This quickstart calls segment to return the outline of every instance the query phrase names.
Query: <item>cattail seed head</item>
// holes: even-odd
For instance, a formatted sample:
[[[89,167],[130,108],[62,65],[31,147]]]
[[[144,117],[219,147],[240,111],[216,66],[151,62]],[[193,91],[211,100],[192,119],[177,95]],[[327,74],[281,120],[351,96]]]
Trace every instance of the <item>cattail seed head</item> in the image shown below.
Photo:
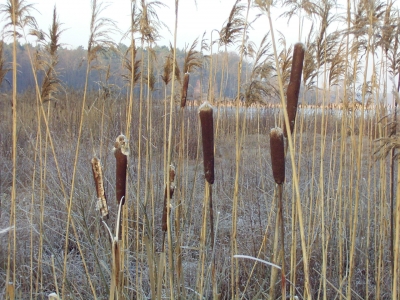
[[[113,151],[114,151],[114,155],[116,159],[116,193],[117,203],[119,204],[122,198],[123,205],[125,201],[126,185],[126,181],[127,161],[127,157],[129,154],[129,146],[127,138],[123,134],[117,137]]]
[[[285,157],[284,142],[282,128],[276,127],[270,130],[270,145],[271,159],[273,175],[274,179],[277,184],[283,184],[285,179]]]
[[[199,112],[201,124],[202,132],[203,157],[204,170],[205,178],[210,184],[214,184],[214,142],[213,119],[213,108],[209,102],[204,102],[199,108]]]
[[[290,77],[290,81],[287,90],[287,111],[289,120],[290,130],[291,134],[293,132],[297,110],[301,79],[303,67],[304,55],[305,49],[303,43],[296,43],[294,47],[293,54],[292,65]],[[284,126],[284,134],[286,138],[288,136],[285,123]]]
[[[96,188],[97,198],[98,199],[96,207],[100,210],[102,216],[108,218],[108,210],[107,201],[104,188],[102,169],[100,161],[98,158],[94,157],[91,161],[92,166],[93,176],[95,183]]]
[[[186,105],[187,98],[187,94],[189,82],[189,73],[185,73],[183,81],[181,97],[181,108],[185,107]]]

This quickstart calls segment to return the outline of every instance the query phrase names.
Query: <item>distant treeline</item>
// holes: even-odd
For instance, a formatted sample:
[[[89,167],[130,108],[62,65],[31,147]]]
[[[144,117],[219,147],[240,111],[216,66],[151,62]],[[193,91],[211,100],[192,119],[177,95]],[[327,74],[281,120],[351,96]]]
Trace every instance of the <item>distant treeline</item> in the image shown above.
[[[114,49],[109,49],[101,53],[93,64],[89,79],[89,89],[93,90],[106,88],[116,93],[125,93],[129,85],[129,72],[124,63],[129,57],[128,47],[121,43]],[[62,85],[65,89],[83,89],[85,81],[86,71],[87,50],[81,46],[75,49],[60,48],[58,52],[59,61],[56,70]],[[239,55],[233,52],[219,52],[213,55],[213,63],[215,67],[212,74],[214,95],[234,99],[237,94],[237,70]],[[35,57],[40,54],[41,50],[40,46],[34,46],[30,44],[18,44],[17,49],[18,70],[17,79],[17,92],[25,92],[30,89],[34,89],[35,84],[31,60],[35,63]],[[166,59],[171,52],[169,47],[163,46],[156,46],[150,50],[152,59],[150,71],[150,77],[154,79],[153,97],[158,98],[164,97],[164,83],[162,79],[163,70]],[[201,94],[207,93],[209,81],[209,63],[210,57],[200,55],[203,62],[203,67],[198,68],[190,74],[190,83],[188,93],[188,99],[199,99]],[[3,54],[6,67],[11,69],[12,53],[12,43],[8,44],[4,43]],[[143,65],[139,63],[139,70],[143,75],[145,89],[148,70],[147,65],[147,57],[148,49],[146,48],[142,51],[145,58]],[[176,55],[181,75],[179,80],[183,80],[183,65],[186,49],[178,49]],[[1,88],[3,92],[10,90],[12,85],[11,70],[6,76]],[[244,79],[246,71],[250,69],[250,64],[244,62],[242,75]],[[44,76],[43,71],[37,71],[39,86]],[[136,51],[136,61],[140,61],[142,52],[139,47]],[[135,93],[138,93],[140,80],[135,86]],[[177,80],[178,87],[181,82]],[[221,78],[224,82],[221,86]],[[221,76],[224,69],[225,74]],[[28,58],[31,54],[32,59]]]

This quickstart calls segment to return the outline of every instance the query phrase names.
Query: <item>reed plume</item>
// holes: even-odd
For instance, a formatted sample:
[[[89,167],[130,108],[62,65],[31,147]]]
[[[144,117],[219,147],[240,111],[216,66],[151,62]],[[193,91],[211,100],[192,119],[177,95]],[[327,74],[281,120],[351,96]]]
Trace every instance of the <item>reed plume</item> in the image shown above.
[[[289,129],[292,134],[293,132],[297,110],[299,93],[303,66],[304,54],[305,51],[303,43],[296,43],[294,47],[293,54],[292,65],[290,77],[290,81],[287,90],[287,110],[289,121],[290,128]],[[286,138],[287,136],[287,129],[284,123],[284,129],[283,131]]]
[[[243,17],[243,13],[247,7],[240,3],[239,4],[240,0],[237,0],[232,8],[229,16],[223,27],[220,31],[220,44],[227,46],[232,44],[243,35],[243,31],[247,25]]]
[[[171,73],[172,75],[173,63],[173,58],[171,54],[170,54],[166,56],[165,62],[163,68],[163,73],[161,76],[161,77],[163,81],[166,86],[168,85],[172,78]]]
[[[58,52],[59,47],[61,46],[60,41],[60,36],[65,31],[60,28],[62,24],[58,21],[56,6],[54,6],[53,13],[53,19],[51,27],[49,28],[49,32],[48,36],[49,40],[49,44],[45,48],[50,61],[47,64],[47,68],[45,71],[45,75],[42,83],[41,92],[42,103],[43,102],[51,100],[54,95],[59,89],[61,85],[61,81],[58,77],[55,69],[59,61]]]
[[[190,72],[192,72],[195,68],[200,67],[202,63],[200,58],[199,56],[199,52],[195,50],[196,47],[198,42],[197,38],[192,44],[189,50],[190,51],[186,51],[185,59],[184,61],[183,70],[185,73],[182,86],[181,97],[181,105],[180,103],[181,108],[185,107],[186,106],[187,94],[189,83]]]

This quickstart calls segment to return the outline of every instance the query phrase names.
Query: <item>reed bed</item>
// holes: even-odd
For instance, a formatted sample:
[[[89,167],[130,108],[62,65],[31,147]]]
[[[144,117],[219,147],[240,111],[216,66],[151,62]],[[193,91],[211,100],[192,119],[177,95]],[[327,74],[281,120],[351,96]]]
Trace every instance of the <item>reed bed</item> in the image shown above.
[[[388,80],[398,77],[397,29],[398,13],[391,2],[387,4],[361,1],[344,13],[345,33],[332,30],[334,3],[326,1],[293,8],[289,2],[283,3],[289,12],[281,17],[307,14],[316,21],[307,38],[299,30],[299,39],[306,42],[290,46],[275,37],[269,1],[255,1],[256,7],[236,1],[215,43],[206,44],[204,37],[197,51],[197,39],[186,51],[182,66],[176,61],[176,38],[164,60],[164,69],[157,70],[151,54],[161,22],[156,15],[162,4],[158,2],[132,1],[132,24],[127,36],[140,37],[141,49],[137,50],[134,37],[127,53],[122,54],[127,85],[117,93],[107,93],[105,89],[77,91],[61,88],[62,82],[57,73],[57,46],[62,33],[55,9],[52,27],[40,56],[31,55],[32,73],[44,75],[42,83],[36,76],[35,89],[22,94],[5,92],[1,102],[0,139],[0,299],[270,299],[399,299],[399,227],[398,153],[399,137],[393,126],[398,119],[394,109],[386,100],[390,94]],[[101,16],[107,11],[93,0],[90,38],[86,63],[87,78],[94,69],[101,52],[114,46],[109,37],[115,23]],[[14,38],[23,37],[30,6],[24,1],[14,0],[0,6],[3,15],[13,21],[9,25]],[[248,12],[259,10],[270,22],[269,32],[258,48],[248,42]],[[228,46],[240,44],[237,82],[230,83],[227,60]],[[201,79],[200,107],[194,105],[191,80],[207,68],[209,76]],[[229,83],[238,88],[236,98],[225,101],[223,91]],[[222,63],[202,54],[223,46]],[[154,82],[160,74],[165,94],[157,99]],[[0,80],[10,70],[0,56]],[[109,69],[103,67],[103,86],[109,85]],[[246,59],[252,61],[251,70],[242,70],[241,65]],[[175,19],[179,19],[179,1],[175,1]],[[373,76],[366,71],[368,63],[374,68]],[[340,109],[328,104],[341,102]],[[374,42],[379,35],[383,40]]]

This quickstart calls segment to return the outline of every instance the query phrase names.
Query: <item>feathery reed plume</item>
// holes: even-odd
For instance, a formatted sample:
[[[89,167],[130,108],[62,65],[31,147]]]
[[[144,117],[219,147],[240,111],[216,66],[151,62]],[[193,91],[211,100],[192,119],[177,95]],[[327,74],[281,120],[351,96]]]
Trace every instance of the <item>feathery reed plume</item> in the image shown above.
[[[282,49],[279,54],[278,59],[279,57],[279,63],[280,73],[284,89],[286,90],[289,83],[291,69],[292,59],[292,46],[287,47],[286,39],[284,35],[281,33],[279,33],[280,37],[278,41],[282,48]]]
[[[60,86],[61,85],[56,73],[55,68],[58,63],[58,56],[57,52],[60,46],[59,40],[61,35],[64,31],[59,28],[62,24],[58,21],[56,8],[54,5],[53,13],[53,17],[52,26],[50,27],[48,36],[50,40],[48,46],[47,44],[45,48],[47,53],[49,57],[50,62],[48,63],[47,70],[45,70],[45,75],[42,83],[41,92],[41,97],[43,102],[47,101],[52,99],[53,94],[57,92]]]
[[[243,13],[247,6],[240,4],[240,0],[237,0],[232,8],[228,19],[225,23],[224,27],[220,31],[220,44],[227,46],[235,43],[235,41],[243,35],[243,31],[246,26],[246,23],[243,17]]]
[[[181,105],[180,103],[181,108],[185,107],[186,105],[187,96],[187,92],[189,84],[189,73],[195,69],[195,68],[200,67],[202,63],[200,58],[199,56],[199,52],[195,50],[196,47],[198,42],[198,38],[196,38],[194,42],[192,44],[190,48],[186,53],[184,62],[183,71],[185,73],[182,86],[181,99]]]
[[[127,50],[124,56],[123,65],[123,66],[128,72],[128,74],[123,74],[122,76],[127,82],[131,83],[132,79],[133,81],[133,86],[137,83],[140,78],[141,74],[140,69],[141,60],[135,60],[137,52],[134,44],[132,44]],[[134,63],[131,62],[132,58],[134,61]]]
[[[113,151],[116,159],[116,196],[118,205],[122,201],[123,206],[125,202],[126,184],[126,180],[127,160],[129,153],[129,146],[127,138],[123,135],[119,135],[116,140]]]
[[[305,51],[303,43],[296,43],[294,47],[293,54],[292,67],[290,77],[290,81],[287,90],[287,111],[290,124],[290,129],[291,133],[293,132],[297,110],[301,79],[303,66],[304,54]],[[287,130],[285,125],[284,127],[284,134],[287,138]]]
[[[272,64],[271,57],[268,53],[270,49],[270,43],[266,43],[269,33],[267,33],[262,40],[258,49],[257,53],[250,42],[246,49],[245,48],[247,54],[254,59],[253,68],[251,72],[249,82],[245,84],[244,95],[243,95],[246,105],[248,106],[254,103],[263,103],[267,97],[272,95],[273,90],[268,82],[270,82],[274,68]]]
[[[278,127],[271,129],[270,134],[270,143],[271,159],[273,175],[276,184],[283,184],[285,180],[285,159],[284,142],[282,129]]]
[[[213,120],[213,109],[209,102],[205,101],[199,108],[199,112],[201,124],[202,132],[203,157],[203,161],[205,178],[208,183],[213,184],[214,182],[214,143]]]
[[[92,8],[90,27],[90,34],[88,42],[88,60],[87,58],[88,67],[95,60],[98,58],[98,54],[105,51],[108,48],[115,48],[115,44],[112,39],[110,35],[118,31],[116,28],[116,22],[108,18],[98,16],[109,6],[104,6],[103,3],[98,4],[97,0],[92,0],[91,6]]]
[[[167,206],[168,194],[167,194],[169,191],[169,198],[172,199],[174,193],[175,187],[175,182],[174,184],[175,178],[175,167],[172,165],[170,165],[169,170],[169,184],[170,182],[169,189],[166,185],[165,187],[164,200],[163,208],[162,223],[162,230],[164,233],[163,241],[162,246],[162,252],[164,252],[165,234],[166,233],[168,229],[167,220],[168,207]]]
[[[199,56],[200,52],[194,49],[197,47],[198,42],[198,38],[196,38],[192,44],[188,52],[186,46],[185,53],[186,51],[183,68],[183,72],[188,73],[192,71],[196,68],[201,66],[201,61]]]
[[[159,37],[159,31],[162,25],[168,27],[164,23],[160,21],[155,8],[161,8],[167,6],[160,1],[150,1],[140,0],[139,17],[139,22],[138,24],[140,33],[141,33],[142,42],[154,43]]]
[[[108,218],[109,216],[107,201],[104,188],[103,177],[102,169],[100,161],[98,158],[94,157],[91,161],[92,166],[93,176],[95,182],[97,197],[96,209],[100,210],[102,217],[104,217]]]
[[[173,65],[173,58],[170,53],[166,58],[163,69],[163,75],[161,75],[161,77],[165,85],[168,85],[172,78],[171,73],[172,73]]]

